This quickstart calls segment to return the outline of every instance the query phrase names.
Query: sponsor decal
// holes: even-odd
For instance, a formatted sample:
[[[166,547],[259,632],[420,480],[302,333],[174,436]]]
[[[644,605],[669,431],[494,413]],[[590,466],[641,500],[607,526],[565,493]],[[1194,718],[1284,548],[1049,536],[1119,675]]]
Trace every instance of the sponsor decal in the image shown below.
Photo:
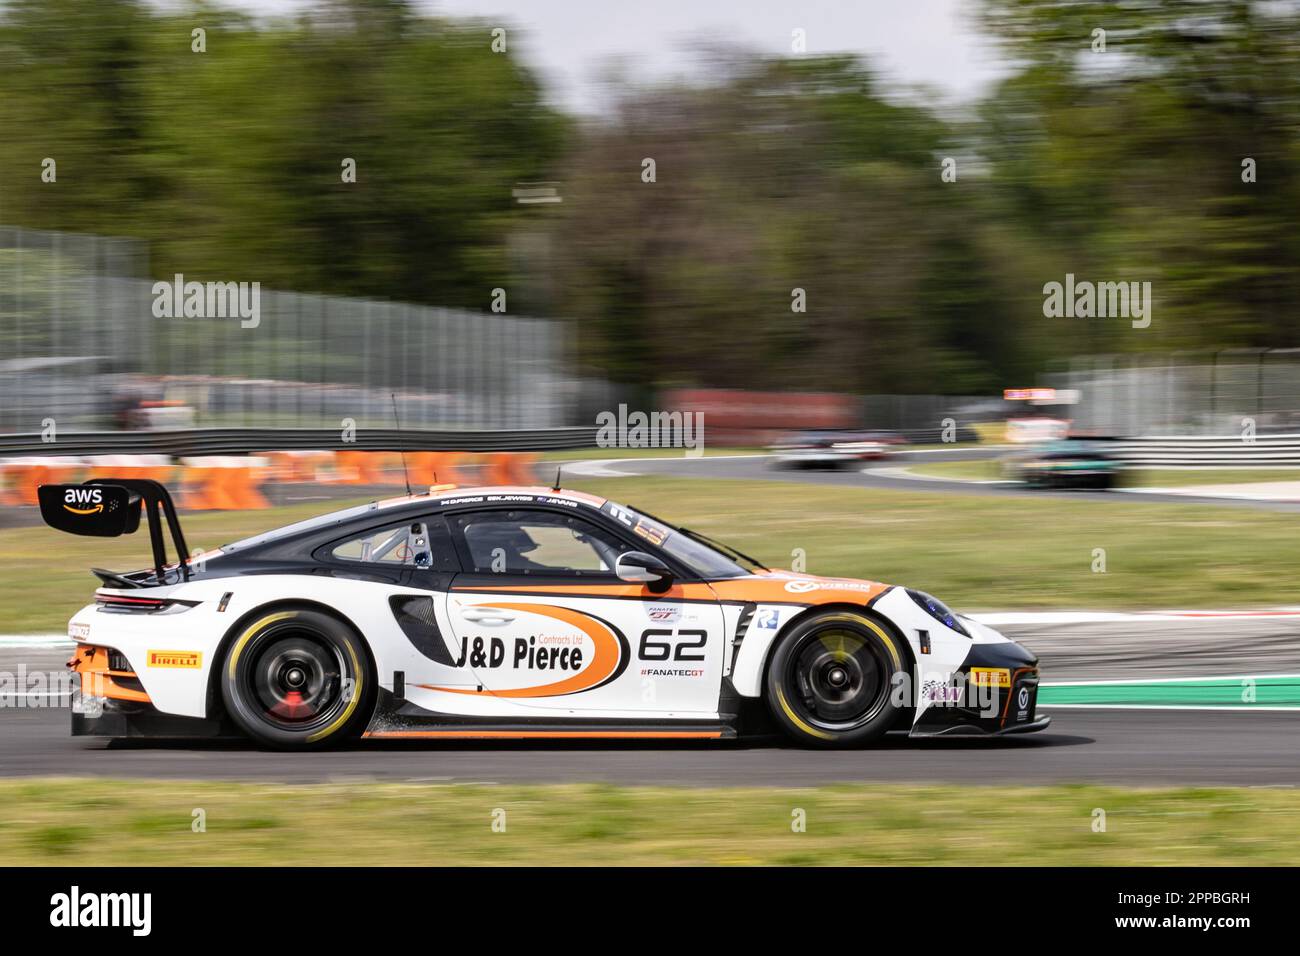
[[[583,649],[579,646],[567,646],[569,638],[549,635],[513,638],[513,648],[509,665],[513,669],[538,670],[552,670],[574,672],[581,670],[583,663]],[[502,667],[506,660],[507,640],[496,637],[476,637],[471,640],[462,636],[460,653],[454,665],[463,668],[468,661],[470,667],[492,669]]]
[[[981,687],[996,687],[1001,688],[1010,686],[1010,671],[1006,668],[988,668],[972,667],[970,672],[972,686]]]
[[[91,630],[90,624],[85,623],[69,623],[68,630],[68,637],[80,640],[85,640],[89,638]]]
[[[147,656],[147,666],[157,668],[169,668],[196,669],[201,667],[202,657],[201,652],[183,651],[149,650]]]
[[[829,579],[822,581],[800,579],[786,582],[784,589],[791,593],[807,593],[819,590],[841,590],[870,592],[876,590],[878,586],[867,582]]]
[[[1028,707],[1030,699],[1030,692],[1027,686],[1022,685],[1019,689],[1017,696],[1017,703],[1018,707],[1017,718],[1018,721],[1028,720]]]
[[[486,609],[521,612],[568,625],[569,630],[533,634],[526,637],[462,636],[456,667],[470,667],[483,675],[491,673],[500,675],[488,689],[416,684],[424,689],[461,694],[486,693],[493,696],[509,698],[535,698],[561,696],[594,689],[615,680],[629,664],[630,653],[625,636],[607,622],[568,608],[550,605],[500,602],[473,606]],[[526,682],[521,686],[508,686],[519,681]]]
[[[89,515],[103,512],[103,493],[101,488],[77,487],[70,487],[65,491],[63,507],[68,512],[79,515]]]
[[[642,517],[632,529],[635,534],[644,538],[654,545],[662,545],[667,536],[667,530],[661,526],[652,523]]]
[[[704,669],[687,669],[643,667],[639,672],[641,676],[660,677],[676,677],[695,678],[703,676]]]
[[[647,615],[651,621],[662,623],[673,623],[679,620],[681,613],[680,607],[675,605],[668,606],[650,606],[647,611]]]
[[[780,613],[778,609],[768,608],[758,610],[756,617],[756,627],[762,629],[776,629],[778,625]]]
[[[928,680],[923,684],[922,699],[927,702],[939,705],[956,705],[961,703],[963,698],[963,688],[943,681],[933,680]]]

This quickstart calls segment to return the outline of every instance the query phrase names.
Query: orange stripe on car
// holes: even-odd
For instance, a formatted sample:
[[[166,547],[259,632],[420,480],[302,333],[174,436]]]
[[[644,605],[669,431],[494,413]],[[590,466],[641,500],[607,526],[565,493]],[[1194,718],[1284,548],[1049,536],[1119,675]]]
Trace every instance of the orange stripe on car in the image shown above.
[[[415,686],[430,690],[461,694],[473,694],[484,693],[501,698],[526,698],[558,696],[580,692],[601,683],[617,671],[622,653],[622,644],[610,627],[589,616],[567,608],[550,605],[502,602],[473,606],[502,610],[514,610],[549,617],[577,627],[590,637],[595,647],[595,654],[590,665],[583,671],[563,680],[539,686],[498,690],[484,690],[419,684]]]

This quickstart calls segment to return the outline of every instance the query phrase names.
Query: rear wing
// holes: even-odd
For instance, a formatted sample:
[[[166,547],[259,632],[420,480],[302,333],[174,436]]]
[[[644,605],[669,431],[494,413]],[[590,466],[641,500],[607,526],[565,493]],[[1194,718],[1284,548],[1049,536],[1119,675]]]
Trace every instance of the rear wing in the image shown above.
[[[162,524],[165,518],[177,555],[177,563],[183,580],[189,580],[188,552],[172,497],[162,484],[153,480],[114,477],[91,480],[81,484],[41,485],[38,489],[38,499],[42,517],[46,524],[58,530],[77,535],[113,537],[134,533],[138,529],[142,510],[146,516],[151,541],[155,572],[162,583],[168,559]]]

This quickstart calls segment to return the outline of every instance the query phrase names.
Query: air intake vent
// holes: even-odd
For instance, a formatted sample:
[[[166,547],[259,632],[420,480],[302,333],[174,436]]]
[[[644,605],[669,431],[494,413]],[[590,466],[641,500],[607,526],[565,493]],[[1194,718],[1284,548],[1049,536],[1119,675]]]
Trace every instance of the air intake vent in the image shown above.
[[[746,603],[743,608],[738,621],[733,641],[733,647],[738,647],[742,642],[758,606],[754,603]]]
[[[436,619],[433,598],[419,595],[395,595],[390,598],[390,605],[401,630],[416,649],[425,657],[436,662],[450,666],[454,663],[442,637]]]
[[[733,638],[731,663],[728,673],[734,671],[735,663],[741,645],[755,613],[757,607],[757,603],[746,603],[743,607],[737,623],[736,631]]]

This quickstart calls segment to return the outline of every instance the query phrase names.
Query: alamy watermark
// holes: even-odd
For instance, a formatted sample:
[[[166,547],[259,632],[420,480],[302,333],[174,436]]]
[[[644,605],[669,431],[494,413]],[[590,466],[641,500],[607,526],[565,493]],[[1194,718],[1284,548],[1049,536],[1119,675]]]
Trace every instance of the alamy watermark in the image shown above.
[[[1065,282],[1050,281],[1043,286],[1043,316],[1051,318],[1108,318],[1129,318],[1133,328],[1144,329],[1150,326],[1152,319],[1152,305],[1151,282],[1106,282],[1076,281],[1073,273],[1066,273]]]
[[[183,274],[177,273],[172,281],[159,281],[152,285],[154,300],[151,313],[157,318],[240,318],[241,328],[257,328],[260,324],[260,282],[208,282],[186,281]]]
[[[600,411],[596,417],[597,434],[596,445],[602,448],[685,448],[689,457],[698,457],[704,450],[704,412],[660,411],[651,412],[629,411],[627,404],[619,404],[617,411]]]

